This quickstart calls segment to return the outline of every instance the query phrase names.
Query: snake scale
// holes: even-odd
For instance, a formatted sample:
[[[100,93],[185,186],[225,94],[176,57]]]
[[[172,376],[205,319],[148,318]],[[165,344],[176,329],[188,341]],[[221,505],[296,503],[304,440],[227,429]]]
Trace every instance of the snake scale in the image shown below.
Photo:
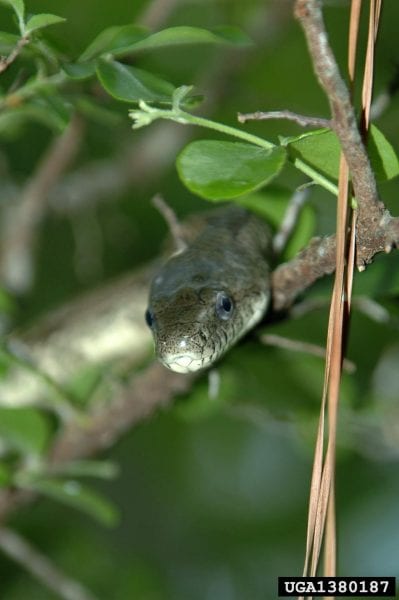
[[[272,235],[271,230],[265,222],[244,208],[232,204],[207,212],[196,236],[185,249],[172,255],[154,276],[150,288],[146,320],[153,334],[156,356],[166,367],[176,372],[185,373],[209,367],[249,330],[262,319],[268,307],[270,299],[270,267]]]

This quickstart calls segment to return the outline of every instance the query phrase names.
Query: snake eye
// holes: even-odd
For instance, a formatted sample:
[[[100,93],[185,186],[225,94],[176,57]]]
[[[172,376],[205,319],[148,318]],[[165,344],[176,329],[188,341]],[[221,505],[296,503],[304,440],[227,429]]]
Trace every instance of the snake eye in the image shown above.
[[[218,292],[216,298],[216,313],[219,318],[223,320],[227,320],[231,317],[233,310],[233,304],[232,299],[223,292]]]
[[[150,329],[151,328],[152,328],[155,318],[153,313],[148,308],[145,313],[145,320]]]

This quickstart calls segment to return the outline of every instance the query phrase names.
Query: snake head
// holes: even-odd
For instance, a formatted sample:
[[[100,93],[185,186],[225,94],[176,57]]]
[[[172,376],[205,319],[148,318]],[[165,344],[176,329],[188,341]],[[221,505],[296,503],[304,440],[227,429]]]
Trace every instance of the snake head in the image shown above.
[[[176,372],[187,373],[209,367],[264,316],[270,299],[270,272],[267,258],[271,239],[269,228],[242,208],[229,206],[212,212],[214,216],[207,219],[202,231],[187,248],[172,255],[160,268],[152,280],[146,319],[154,337],[156,356],[168,368]]]
[[[153,300],[145,315],[146,321],[153,334],[157,356],[166,367],[176,372],[185,373],[196,371],[207,367],[223,354],[231,344],[227,343],[234,337],[235,303],[230,291],[203,287],[199,289],[191,288],[183,288],[172,296],[163,296]]]
[[[159,296],[153,300],[146,312],[146,320],[153,334],[156,354],[159,360],[168,368],[176,372],[184,373],[193,372],[208,367],[221,357],[246,331],[262,318],[267,304],[267,299],[253,290],[247,291],[244,298],[235,297],[228,289],[204,287],[199,289],[191,288],[183,288],[172,296]],[[239,311],[236,303],[239,302]]]

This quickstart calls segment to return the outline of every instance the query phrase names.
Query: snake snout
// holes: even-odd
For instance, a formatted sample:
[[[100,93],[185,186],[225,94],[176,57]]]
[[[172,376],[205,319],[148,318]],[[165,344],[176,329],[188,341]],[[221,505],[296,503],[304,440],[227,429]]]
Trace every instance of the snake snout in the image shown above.
[[[157,349],[159,358],[165,366],[174,371],[181,373],[193,372],[203,368],[206,366],[207,361],[204,357],[203,347],[198,343],[197,336],[193,335],[183,335],[177,339],[172,340],[170,337],[166,339],[158,339]]]

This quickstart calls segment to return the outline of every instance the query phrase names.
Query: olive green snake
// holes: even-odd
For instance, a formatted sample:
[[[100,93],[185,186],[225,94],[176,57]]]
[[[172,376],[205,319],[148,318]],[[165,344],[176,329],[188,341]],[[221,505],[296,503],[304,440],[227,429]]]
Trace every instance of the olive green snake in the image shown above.
[[[269,226],[254,214],[239,206],[229,205],[207,212],[196,236],[186,248],[172,255],[155,274],[151,284],[146,319],[153,335],[157,358],[168,368],[176,372],[185,373],[209,367],[263,318],[270,302],[270,266],[272,235]]]

